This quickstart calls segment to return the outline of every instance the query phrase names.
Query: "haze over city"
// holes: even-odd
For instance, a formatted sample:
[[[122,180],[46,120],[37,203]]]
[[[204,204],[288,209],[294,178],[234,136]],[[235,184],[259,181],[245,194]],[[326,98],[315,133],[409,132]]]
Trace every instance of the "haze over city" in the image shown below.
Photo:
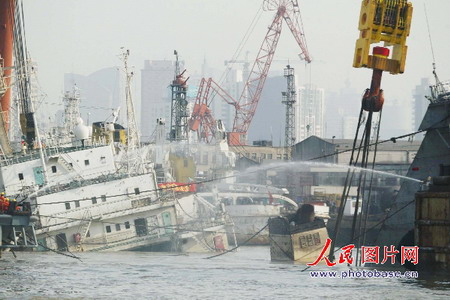
[[[250,27],[250,34],[237,59],[245,59],[246,51],[252,64],[274,15],[274,11],[262,11],[262,0],[229,1],[209,0],[194,0],[186,1],[176,0],[126,1],[48,0],[36,1],[24,0],[26,34],[30,55],[37,64],[39,81],[43,92],[47,95],[41,107],[45,109],[47,103],[60,103],[64,90],[64,74],[71,73],[87,75],[103,68],[122,65],[118,57],[121,46],[131,50],[130,63],[136,68],[133,86],[134,98],[138,111],[140,107],[140,72],[146,60],[174,60],[173,50],[177,49],[189,75],[202,73],[202,64],[206,61],[209,67],[221,72],[225,71],[224,61],[231,59]],[[280,75],[288,62],[296,70],[298,86],[311,85],[325,90],[327,98],[348,86],[360,94],[370,85],[371,71],[367,69],[354,69],[352,65],[355,42],[358,37],[358,21],[361,2],[346,0],[336,1],[299,1],[308,48],[314,62],[308,65],[297,57],[300,50],[285,23],[276,52],[269,76]],[[442,0],[429,1],[417,0],[413,2],[414,8],[411,33],[407,41],[408,49],[405,73],[395,76],[385,73],[381,86],[385,91],[386,104],[383,122],[391,126],[398,125],[405,133],[413,129],[411,125],[413,90],[423,77],[432,78],[432,65],[433,59],[426,22],[424,3],[426,5],[438,74],[441,80],[450,79],[449,58],[446,54],[450,39],[444,32],[448,31],[450,24],[447,13],[450,8],[450,2]],[[255,116],[265,110],[260,103]],[[284,126],[282,119],[273,130]],[[273,101],[281,102],[281,96]],[[48,109],[54,110],[55,106],[50,105]],[[396,115],[404,115],[396,120]],[[327,137],[333,135],[326,131]]]

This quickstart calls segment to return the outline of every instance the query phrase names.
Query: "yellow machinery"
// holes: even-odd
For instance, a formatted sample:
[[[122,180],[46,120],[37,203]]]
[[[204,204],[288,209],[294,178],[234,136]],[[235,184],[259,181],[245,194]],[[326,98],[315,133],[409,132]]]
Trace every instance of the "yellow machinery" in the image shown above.
[[[126,129],[120,125],[116,123],[98,122],[94,122],[92,126],[93,127],[92,140],[93,142],[102,143],[106,143],[108,144],[112,142],[119,143],[126,145]]]
[[[413,8],[411,3],[406,0],[363,0],[362,3],[359,21],[359,26],[360,36],[356,43],[356,46],[353,67],[358,68],[363,67],[388,71],[392,74],[404,73],[407,50],[406,39],[410,32],[411,21]],[[383,42],[385,47],[393,46],[392,58],[378,57],[370,54],[371,44]]]
[[[362,0],[358,27],[360,34],[356,44],[353,67],[358,68],[365,67],[373,70],[370,88],[366,89],[364,93],[351,156],[349,164],[355,166],[360,166],[364,168],[374,168],[378,141],[382,110],[384,102],[384,97],[381,82],[383,71],[388,71],[392,74],[404,73],[407,49],[406,39],[409,35],[413,8],[411,3],[406,0]],[[366,179],[366,175],[360,175],[358,179],[358,193],[356,198],[355,211],[353,219],[351,236],[358,249],[365,240],[372,188],[372,176]],[[352,172],[348,171],[344,186],[344,190],[341,197],[339,212],[335,223],[331,249],[335,248],[340,225],[344,214],[344,210],[354,176]],[[372,143],[372,123],[376,123],[374,155],[369,165],[369,154]],[[360,204],[360,199],[367,199],[362,214],[358,216],[358,208]],[[360,139],[359,148],[356,144],[363,122],[364,126]],[[359,232],[363,232],[362,236],[357,234],[356,225],[359,217]],[[377,121],[373,121],[373,112],[379,112]],[[331,251],[329,260],[334,260],[334,255]],[[380,43],[384,45],[374,45]],[[391,49],[393,54],[390,56]],[[362,121],[365,116],[365,122]],[[372,48],[372,56],[370,54]]]

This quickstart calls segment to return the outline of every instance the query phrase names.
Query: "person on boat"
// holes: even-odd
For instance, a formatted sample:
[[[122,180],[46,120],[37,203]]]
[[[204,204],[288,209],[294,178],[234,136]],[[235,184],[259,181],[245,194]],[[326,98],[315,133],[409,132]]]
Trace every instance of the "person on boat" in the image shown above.
[[[4,192],[3,191],[0,195],[0,212],[6,212],[8,210],[9,202],[5,196]]]
[[[299,225],[309,223],[314,221],[315,217],[314,206],[310,204],[304,204],[299,207],[299,208],[294,215],[292,221],[296,224],[294,225]]]

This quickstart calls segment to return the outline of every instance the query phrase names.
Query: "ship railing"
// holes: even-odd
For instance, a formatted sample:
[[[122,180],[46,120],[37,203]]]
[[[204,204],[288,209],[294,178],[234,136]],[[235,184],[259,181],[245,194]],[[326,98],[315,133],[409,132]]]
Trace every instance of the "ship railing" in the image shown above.
[[[88,210],[89,211],[90,219],[95,220],[102,218],[107,218],[111,214],[118,214],[122,213],[125,215],[130,212],[130,209],[137,209],[148,206],[158,204],[160,200],[154,199],[153,200],[146,196],[140,204],[139,206],[133,205],[133,201],[140,201],[141,199],[135,199],[143,196],[135,195],[123,195],[123,197],[119,197],[112,201],[101,202],[94,204],[57,212],[45,217],[46,218],[45,227],[52,226],[52,227],[61,226],[65,224],[69,227],[88,221],[84,216]],[[73,219],[76,221],[70,222],[66,222],[67,217],[69,219]],[[86,201],[91,200],[86,198]]]
[[[142,242],[146,241],[150,241],[154,240],[154,242],[169,241],[172,233],[168,234],[161,235],[146,235],[140,236],[134,235],[128,238],[122,239],[120,240],[110,241],[108,236],[107,242],[104,238],[94,238],[88,242],[85,243],[85,245],[94,245],[91,247],[91,251],[100,251],[133,244],[137,245]],[[98,244],[101,247],[94,247]]]
[[[11,203],[7,212],[7,214],[0,214],[0,249],[11,248],[31,248],[37,246],[37,241],[35,232],[33,224],[31,220],[31,210],[28,203],[26,207],[27,211],[24,210],[20,211],[16,211],[14,203]]]
[[[39,153],[36,149],[31,151],[26,154],[20,154],[18,153],[12,157],[7,158],[3,158],[0,162],[0,166],[6,166],[33,160],[41,158]],[[63,153],[69,153],[82,150],[86,150],[104,146],[106,145],[92,145],[90,146],[86,146],[58,147],[44,148],[45,155],[48,157],[57,156]]]
[[[426,97],[433,103],[435,103],[446,102],[450,100],[450,81],[447,81],[443,82],[438,82],[436,85],[430,86],[431,92],[431,97]]]
[[[37,193],[37,196],[41,196],[59,192],[61,191],[68,190],[89,185],[123,179],[130,176],[127,174],[112,173],[110,174],[104,174],[94,178],[90,179],[78,180],[74,180],[67,183],[60,183],[45,188],[41,190]]]

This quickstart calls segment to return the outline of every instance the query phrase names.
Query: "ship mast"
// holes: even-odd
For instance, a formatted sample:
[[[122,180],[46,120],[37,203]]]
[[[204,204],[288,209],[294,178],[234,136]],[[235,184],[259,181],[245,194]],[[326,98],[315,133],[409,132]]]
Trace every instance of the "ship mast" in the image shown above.
[[[121,54],[121,59],[124,64],[124,70],[126,77],[126,81],[125,92],[126,96],[127,118],[127,167],[129,174],[131,170],[130,159],[132,155],[136,155],[135,151],[139,148],[140,144],[139,136],[136,123],[135,113],[134,106],[132,98],[131,89],[131,80],[134,74],[134,73],[129,71],[128,60],[129,54],[130,56],[130,52],[128,49]]]

